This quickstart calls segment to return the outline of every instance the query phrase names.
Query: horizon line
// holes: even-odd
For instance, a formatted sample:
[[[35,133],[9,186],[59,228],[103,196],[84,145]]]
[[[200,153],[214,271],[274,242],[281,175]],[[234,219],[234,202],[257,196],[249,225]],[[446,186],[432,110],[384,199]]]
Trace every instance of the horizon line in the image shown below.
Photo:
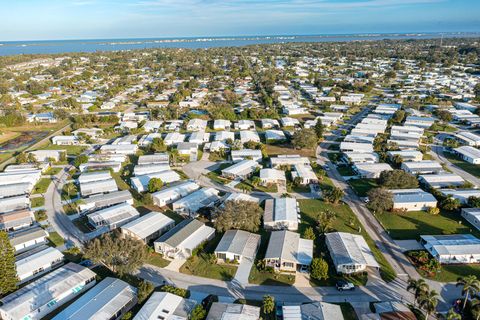
[[[401,36],[404,35],[419,35],[423,34],[428,35],[443,35],[480,34],[480,30],[478,31],[434,31],[424,32],[420,31],[410,32],[372,32],[350,33],[340,33],[306,34],[268,34],[246,35],[224,35],[210,36],[206,35],[200,36],[170,36],[148,37],[124,37],[102,38],[71,38],[59,39],[15,40],[5,40],[7,41],[0,40],[0,44],[7,43],[30,42],[45,42],[52,41],[50,42],[63,41],[90,41],[113,40],[154,40],[159,39],[163,40],[174,39],[189,39],[210,38],[214,39],[223,38],[234,38],[259,37],[263,38],[270,37],[321,37],[344,36],[366,36],[397,35]]]

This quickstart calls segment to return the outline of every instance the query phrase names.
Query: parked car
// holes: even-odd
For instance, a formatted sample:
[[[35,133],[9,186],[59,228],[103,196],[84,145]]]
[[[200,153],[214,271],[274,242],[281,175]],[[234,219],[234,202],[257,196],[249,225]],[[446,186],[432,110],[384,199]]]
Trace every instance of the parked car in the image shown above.
[[[336,283],[336,287],[338,291],[347,291],[354,290],[355,288],[354,284],[353,284],[350,282],[344,280],[340,280]]]

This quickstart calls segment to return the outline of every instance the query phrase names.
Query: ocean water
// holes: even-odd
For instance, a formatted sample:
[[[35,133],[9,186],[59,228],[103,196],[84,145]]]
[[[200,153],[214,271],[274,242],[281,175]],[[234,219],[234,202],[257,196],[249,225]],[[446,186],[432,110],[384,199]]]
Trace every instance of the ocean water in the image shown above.
[[[330,35],[263,36],[227,37],[208,37],[186,38],[168,38],[108,39],[86,40],[57,40],[35,41],[10,41],[0,42],[0,56],[23,54],[51,54],[73,52],[87,52],[108,51],[129,50],[151,48],[185,48],[196,49],[201,48],[224,47],[241,46],[259,44],[284,43],[289,42],[329,42],[360,41],[390,39],[427,39],[445,37],[480,37],[480,33],[450,33],[446,34],[434,33],[415,33],[413,34],[366,34],[344,35]]]

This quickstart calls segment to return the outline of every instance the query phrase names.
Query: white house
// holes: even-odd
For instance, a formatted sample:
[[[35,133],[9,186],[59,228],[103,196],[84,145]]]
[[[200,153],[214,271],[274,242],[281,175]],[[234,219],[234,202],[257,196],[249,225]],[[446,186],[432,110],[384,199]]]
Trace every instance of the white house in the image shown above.
[[[149,174],[136,176],[131,178],[131,184],[132,188],[139,192],[146,192],[148,188],[148,185],[151,179],[156,178],[161,180],[164,184],[169,184],[173,182],[180,181],[181,179],[180,175],[176,172],[172,170],[166,170]]]
[[[480,230],[480,208],[463,208],[461,212],[462,217],[463,217],[478,230]]]
[[[326,244],[331,256],[337,273],[350,274],[360,272],[365,270],[369,267],[378,269],[379,265],[375,259],[368,245],[362,236],[343,232],[326,233]]]
[[[191,254],[193,250],[205,241],[212,239],[215,233],[215,229],[205,225],[197,219],[186,219],[181,222],[164,234],[154,242],[154,247],[156,252],[161,254],[168,259],[174,259],[177,257],[181,257],[188,258]]]
[[[222,119],[216,119],[215,121],[214,119],[213,129],[216,130],[225,130],[230,129],[231,125],[231,121]]]
[[[355,163],[353,167],[356,172],[363,178],[378,178],[383,171],[390,171],[394,169],[388,164],[386,163]]]
[[[0,314],[1,318],[7,320],[16,320],[20,319],[39,320],[43,318],[64,304],[79,296],[95,285],[96,274],[88,268],[72,263],[70,263],[51,272],[37,280],[6,296],[1,299]]]
[[[287,139],[283,131],[279,130],[274,130],[270,129],[265,131],[265,138],[267,143],[272,142],[279,141],[283,141]]]
[[[284,171],[276,169],[270,168],[260,169],[259,175],[262,185],[276,184],[285,185],[286,185],[286,176]]]
[[[239,178],[244,179],[248,178],[256,169],[260,167],[260,166],[257,161],[247,159],[246,160],[242,160],[222,170],[222,176],[233,179]]]
[[[199,189],[200,187],[198,184],[192,181],[186,181],[177,184],[166,187],[159,191],[152,194],[153,201],[156,206],[162,207],[174,202],[183,197]]]
[[[186,136],[185,135],[178,132],[172,132],[167,134],[164,140],[165,145],[169,146],[173,145],[177,145],[179,143],[184,142]]]
[[[423,189],[397,189],[389,190],[393,195],[393,203],[394,201],[393,209],[398,210],[415,211],[426,210],[429,208],[437,206],[437,201],[435,197],[431,194],[422,190]]]
[[[195,300],[186,299],[170,293],[164,292],[154,292],[142,307],[133,319],[134,320],[148,320],[152,319],[177,320],[188,320],[192,311],[197,304]]]
[[[22,284],[40,276],[52,270],[63,263],[63,254],[56,248],[45,246],[37,248],[16,256],[16,262],[15,262],[18,280],[19,280],[18,284]]]
[[[429,253],[442,264],[461,264],[480,263],[480,240],[470,234],[453,234],[451,235],[422,235],[420,242]]]
[[[462,177],[452,173],[440,173],[438,174],[420,175],[418,179],[427,185],[432,188],[439,189],[437,188],[455,187],[462,186],[465,182]]]
[[[87,215],[89,223],[93,226],[97,228],[106,226],[110,231],[125,224],[139,217],[139,212],[131,205],[127,203],[121,203],[116,205],[99,210]]]
[[[250,159],[259,162],[263,157],[261,150],[253,149],[243,149],[239,150],[232,150],[231,153],[231,158],[233,162],[238,162],[243,160]]]
[[[454,198],[454,199],[458,199],[462,204],[467,204],[468,202],[469,197],[480,197],[480,190],[478,189],[442,189],[438,190],[445,196],[448,197],[450,196]]]
[[[249,259],[252,261],[254,260],[258,247],[260,243],[260,235],[241,230],[229,230],[225,232],[225,233],[216,248],[214,252],[218,260],[222,262],[235,261],[239,264],[245,258]]]
[[[297,164],[293,166],[293,171],[291,171],[292,178],[294,181],[298,178],[299,181],[301,185],[305,185],[314,184],[318,183],[318,178],[317,176],[310,165]]]
[[[219,191],[216,189],[206,187],[195,191],[188,195],[183,198],[176,201],[172,204],[172,209],[179,213],[184,214],[191,216],[195,216],[200,209],[206,207],[211,207],[220,200]]]
[[[480,164],[480,150],[476,148],[469,146],[462,146],[454,149],[457,154],[464,160],[467,162],[474,164]]]
[[[240,131],[240,141],[243,143],[250,142],[250,141],[259,143],[260,142],[260,138],[257,132],[255,131],[247,130],[244,130]]]
[[[298,204],[296,199],[292,198],[276,198],[274,199],[269,199],[265,200],[264,225],[265,229],[270,229],[279,230],[286,229],[294,231],[298,229],[299,217],[299,209]]]
[[[401,169],[402,169],[407,172],[414,175],[425,174],[433,174],[443,172],[444,170],[442,166],[439,162],[432,160],[421,160],[423,161],[403,162],[401,165]]]
[[[187,124],[187,130],[190,131],[205,131],[207,127],[208,123],[208,121],[206,120],[195,118],[197,119],[191,119]]]
[[[301,270],[307,270],[311,263],[313,258],[313,240],[301,239],[299,234],[297,233],[286,230],[282,230],[280,231],[272,231],[270,237],[264,259],[266,266],[272,267],[277,271],[295,272]]]
[[[9,235],[10,242],[15,251],[16,255],[21,253],[43,245],[47,244],[48,240],[48,232],[43,229],[39,227],[34,227],[22,230]]]
[[[151,240],[158,238],[160,235],[169,230],[174,226],[174,220],[159,212],[153,212],[153,211],[122,226],[121,230],[123,234],[142,241],[147,244]]]
[[[54,136],[52,139],[52,143],[55,145],[78,145],[79,143],[79,139],[77,138],[78,137],[73,135],[71,136]]]

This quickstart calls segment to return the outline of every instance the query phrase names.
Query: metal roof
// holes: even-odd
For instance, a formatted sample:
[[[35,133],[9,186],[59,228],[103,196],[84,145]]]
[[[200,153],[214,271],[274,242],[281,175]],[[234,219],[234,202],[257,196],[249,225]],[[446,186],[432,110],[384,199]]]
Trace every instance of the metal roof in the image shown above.
[[[122,226],[122,228],[136,234],[139,238],[144,239],[158,231],[165,228],[166,226],[174,224],[174,220],[159,212],[153,212],[153,211]]]
[[[17,259],[16,263],[16,267],[17,273],[20,277],[30,274],[34,271],[46,265],[51,265],[53,262],[63,258],[63,254],[57,249],[52,247],[44,247],[44,250],[33,253],[28,256],[22,255],[23,259]]]
[[[28,229],[17,232],[13,234],[10,234],[10,243],[14,246],[36,239],[43,238],[48,236],[48,233],[43,229],[39,227],[34,227],[29,229]]]
[[[265,259],[278,259],[295,262],[301,264],[309,265],[312,259],[313,253],[313,240],[300,239],[300,235],[297,233],[285,230],[281,231],[272,231],[270,237],[265,257]]]
[[[433,255],[474,255],[472,254],[480,255],[480,239],[477,238],[470,234],[455,234],[451,235],[422,235],[421,238],[425,243],[424,245],[427,250],[433,252]]]
[[[402,203],[433,202],[437,202],[436,198],[431,194],[420,189],[395,189],[389,190],[393,195],[394,203]]]
[[[53,318],[55,320],[73,320],[96,319],[110,319],[125,306],[135,299],[137,290],[125,282],[119,279],[107,277],[98,284]]]
[[[121,203],[92,213],[88,215],[88,219],[96,223],[104,223],[110,225],[116,224],[130,219],[139,216],[139,212],[131,205],[127,203]]]
[[[326,240],[328,243],[330,248],[330,253],[335,264],[336,265],[353,264],[357,264],[375,267],[379,267],[379,266],[374,257],[363,236],[342,232],[326,233]]]
[[[214,302],[210,309],[206,320],[258,320],[260,317],[260,308],[258,307],[248,305],[240,304],[226,303]]]
[[[84,285],[86,281],[96,277],[95,273],[85,267],[72,263],[70,263],[53,271],[33,282],[9,295],[0,300],[3,304],[0,308],[6,312],[14,319],[21,319],[35,310],[45,305],[54,299],[58,298],[76,287]]]
[[[205,225],[201,221],[194,219],[189,220],[184,220],[171,229],[160,237],[154,242],[163,242],[174,248],[181,244],[186,239],[191,235]]]
[[[156,320],[160,319],[171,320],[187,320],[191,312],[197,303],[196,301],[183,298],[173,294],[165,292],[154,292],[133,319],[134,320]]]
[[[247,253],[255,253],[257,247],[260,240],[260,236],[246,231],[240,230],[227,230],[221,240],[217,246],[214,252],[226,252],[234,254],[243,256]],[[249,255],[248,258],[255,258]]]

